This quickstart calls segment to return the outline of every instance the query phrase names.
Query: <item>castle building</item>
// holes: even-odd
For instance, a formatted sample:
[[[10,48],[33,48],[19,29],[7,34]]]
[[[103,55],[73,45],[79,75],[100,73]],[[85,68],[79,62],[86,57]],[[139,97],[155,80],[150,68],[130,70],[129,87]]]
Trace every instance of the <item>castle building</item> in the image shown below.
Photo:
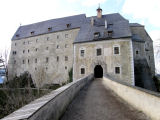
[[[20,26],[14,35],[12,39],[11,51],[9,61],[9,67],[8,65],[10,79],[17,75],[18,76],[27,70],[31,74],[32,78],[37,86],[41,86],[45,84],[61,84],[69,79],[68,73],[73,67],[73,80],[76,80],[85,76],[89,75],[90,73],[94,73],[95,77],[101,77],[106,74],[111,76],[120,81],[122,81],[131,85],[142,84],[140,79],[141,73],[141,69],[143,72],[143,68],[148,68],[146,73],[152,77],[155,73],[154,57],[153,48],[153,44],[152,40],[145,30],[144,26],[137,23],[129,23],[129,21],[123,17],[118,13],[102,15],[102,9],[99,7],[97,10],[97,16],[88,17],[84,14],[55,19],[50,20],[28,25]]]

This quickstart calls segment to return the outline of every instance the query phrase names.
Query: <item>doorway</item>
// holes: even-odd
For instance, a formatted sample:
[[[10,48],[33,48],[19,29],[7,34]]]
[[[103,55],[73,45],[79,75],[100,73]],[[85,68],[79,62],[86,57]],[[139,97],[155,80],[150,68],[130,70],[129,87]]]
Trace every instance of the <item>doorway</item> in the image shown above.
[[[97,78],[102,78],[103,76],[103,67],[102,69],[101,65],[96,65],[94,69],[94,77]]]

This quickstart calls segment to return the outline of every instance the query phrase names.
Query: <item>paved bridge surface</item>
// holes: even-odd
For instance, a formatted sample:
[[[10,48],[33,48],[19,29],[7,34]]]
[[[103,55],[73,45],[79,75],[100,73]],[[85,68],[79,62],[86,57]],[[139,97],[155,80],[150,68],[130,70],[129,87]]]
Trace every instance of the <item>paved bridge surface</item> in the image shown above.
[[[101,79],[96,79],[87,86],[81,90],[77,96],[72,102],[69,106],[64,114],[61,118],[60,120],[149,120],[149,119],[146,115],[141,112],[136,110],[130,106],[108,89],[107,90],[103,84],[103,80]]]

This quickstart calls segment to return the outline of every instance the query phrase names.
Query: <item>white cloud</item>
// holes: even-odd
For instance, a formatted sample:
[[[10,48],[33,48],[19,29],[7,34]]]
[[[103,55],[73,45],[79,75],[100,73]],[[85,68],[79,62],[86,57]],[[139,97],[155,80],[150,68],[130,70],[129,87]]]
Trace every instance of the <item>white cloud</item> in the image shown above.
[[[136,19],[138,18],[147,20],[148,22],[157,27],[160,27],[160,14],[159,16],[160,12],[160,0],[125,0],[124,7],[123,5],[122,12],[126,14],[130,14]]]

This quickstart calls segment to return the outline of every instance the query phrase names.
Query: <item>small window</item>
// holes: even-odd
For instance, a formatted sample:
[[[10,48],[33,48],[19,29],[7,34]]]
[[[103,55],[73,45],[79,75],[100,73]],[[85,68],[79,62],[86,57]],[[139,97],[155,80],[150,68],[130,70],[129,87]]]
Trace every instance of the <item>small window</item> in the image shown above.
[[[19,34],[17,34],[16,37],[19,37]]]
[[[36,44],[38,41],[38,39],[36,39]]]
[[[18,53],[15,51],[13,51],[13,55],[16,55]]]
[[[16,60],[14,60],[14,64],[16,64]]]
[[[36,48],[35,51],[38,51],[38,48]]]
[[[84,57],[85,51],[86,50],[82,50],[80,51],[81,57]]]
[[[37,57],[35,60],[35,63],[37,63]]]
[[[120,54],[120,52],[119,47],[114,47],[114,54]]]
[[[17,45],[15,42],[15,47]]]
[[[68,38],[68,34],[65,34],[65,38]]]
[[[103,55],[102,54],[102,50],[103,49],[99,48],[97,50],[97,56]]]
[[[47,41],[49,41],[49,37],[47,37]]]
[[[100,32],[95,32],[94,34],[94,38],[99,38],[100,36]]]
[[[59,45],[57,45],[57,49],[59,49]]]
[[[113,31],[108,31],[108,37],[112,37]]]
[[[81,68],[81,74],[85,74],[85,68]]]
[[[48,31],[51,31],[52,29],[52,27],[50,27],[49,26]]]
[[[50,47],[46,47],[46,50],[50,49],[48,48]]]
[[[23,53],[25,53],[25,50],[23,50]]]
[[[59,35],[57,35],[57,39],[59,39]]]
[[[137,56],[139,53],[139,51],[137,49],[136,52]]]
[[[28,58],[28,65],[30,61]]]
[[[67,70],[67,66],[65,66],[66,71]]]
[[[113,24],[111,22],[109,25],[108,23],[108,28],[112,28],[113,26]]]
[[[46,67],[46,70],[48,70],[48,67]]]
[[[47,56],[46,58],[46,63],[50,62],[49,61],[49,58]]]
[[[59,60],[59,56],[57,56],[57,63]]]
[[[28,50],[28,54],[30,52],[29,48]]]
[[[115,74],[120,74],[120,67],[115,67]]]
[[[21,61],[24,63],[22,64],[25,64],[25,60]]]
[[[34,35],[35,32],[33,31],[32,30],[31,35]]]
[[[68,56],[65,56],[65,61],[68,61]]]
[[[36,66],[35,69],[36,70],[37,70]]]
[[[23,45],[25,45],[25,42],[23,42]]]
[[[67,28],[70,28],[71,24],[66,24]]]

